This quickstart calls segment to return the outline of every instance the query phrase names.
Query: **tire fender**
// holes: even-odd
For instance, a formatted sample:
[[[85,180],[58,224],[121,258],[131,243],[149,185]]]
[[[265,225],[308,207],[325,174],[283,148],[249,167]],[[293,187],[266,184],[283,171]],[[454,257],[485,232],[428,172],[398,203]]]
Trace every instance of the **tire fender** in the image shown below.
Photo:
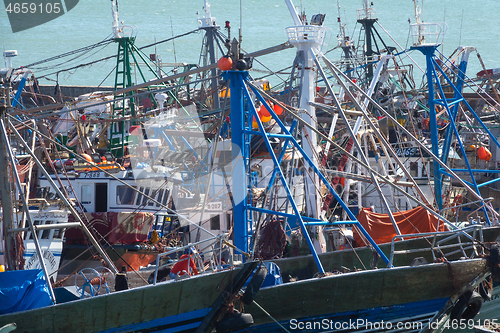
[[[243,303],[248,305],[252,303],[254,298],[261,287],[266,277],[268,272],[267,267],[262,263],[257,269],[250,281],[241,299]]]
[[[462,295],[454,306],[451,312],[450,319],[455,320],[459,320],[463,319],[467,320],[472,319],[476,316],[481,308],[483,301],[483,299],[479,293],[471,291],[467,291]]]

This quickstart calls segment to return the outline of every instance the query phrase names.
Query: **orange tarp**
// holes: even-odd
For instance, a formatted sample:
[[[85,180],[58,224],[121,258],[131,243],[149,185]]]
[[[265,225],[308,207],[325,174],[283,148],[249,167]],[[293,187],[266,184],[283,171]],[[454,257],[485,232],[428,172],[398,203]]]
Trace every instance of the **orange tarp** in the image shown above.
[[[402,235],[407,234],[431,232],[435,232],[438,220],[435,216],[431,214],[424,208],[420,206],[411,210],[393,213],[394,218]],[[378,244],[387,243],[391,242],[393,237],[397,234],[391,221],[388,214],[373,213],[368,209],[363,208],[358,216],[358,220],[372,238]],[[356,230],[354,230],[354,240],[358,246],[363,246],[364,243]],[[442,220],[439,223],[439,231],[449,231]]]

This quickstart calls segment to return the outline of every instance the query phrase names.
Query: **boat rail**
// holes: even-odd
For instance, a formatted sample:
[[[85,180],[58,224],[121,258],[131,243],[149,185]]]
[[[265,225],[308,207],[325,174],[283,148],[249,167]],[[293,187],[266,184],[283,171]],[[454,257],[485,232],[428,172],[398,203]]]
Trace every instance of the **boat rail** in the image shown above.
[[[416,23],[410,25],[410,32],[412,36],[413,47],[422,46],[429,46],[441,44],[443,42],[444,34],[447,30],[447,26],[445,22],[441,23]]]
[[[112,28],[113,32],[113,35],[117,37],[114,38],[134,38],[137,34],[137,30],[138,30],[136,26],[128,26],[130,25],[125,26],[121,25],[122,26],[117,26]]]
[[[300,26],[295,26],[287,27],[286,31],[289,42],[293,45],[298,44],[302,44],[306,43],[310,45],[315,51],[319,52],[323,47],[328,28],[322,26],[310,25],[304,25]]]
[[[421,233],[398,235],[394,236],[391,242],[391,249],[388,267],[392,267],[395,254],[405,254],[426,251],[431,251],[434,260],[435,258],[436,260],[435,251],[438,251],[442,253],[444,257],[452,255],[461,252],[465,258],[472,258],[478,255],[477,247],[475,241],[477,236],[479,236],[479,241],[483,243],[482,225],[476,224],[460,229],[450,231],[438,232]],[[401,250],[395,250],[395,241],[399,238],[410,238],[408,237],[422,238],[428,236],[434,237],[430,246],[431,247]],[[444,245],[454,238],[458,238],[456,243]],[[470,249],[474,249],[469,257],[465,251]],[[447,253],[442,252],[446,249],[456,249]],[[439,240],[437,240],[437,236],[445,236],[450,235]],[[466,242],[462,242],[461,236],[466,237]],[[480,246],[482,254],[484,251]]]
[[[211,245],[219,243],[219,257],[217,270],[221,268],[222,246],[224,242],[224,238],[227,238],[229,235],[229,233],[224,233],[201,241],[193,243],[180,247],[176,247],[176,248],[163,253],[158,254],[156,260],[156,264],[153,285],[156,285],[160,260],[161,258],[166,256],[170,254],[189,249],[194,246],[209,242],[213,240]],[[203,269],[203,264],[201,266]],[[211,267],[214,268],[216,267]]]
[[[459,208],[471,205],[479,202],[483,203],[477,208],[467,215],[467,220],[470,222],[469,217],[484,207],[488,204],[494,199],[493,197],[489,197],[481,200],[478,200],[458,205],[453,205],[449,207],[444,208],[440,210],[440,214],[442,214],[442,212],[446,210],[455,209],[458,211]],[[456,214],[458,220],[458,213],[457,215]]]
[[[361,8],[363,9],[358,9],[356,10],[357,14],[357,20],[370,19],[375,19],[377,18],[376,14],[376,10],[373,8]]]

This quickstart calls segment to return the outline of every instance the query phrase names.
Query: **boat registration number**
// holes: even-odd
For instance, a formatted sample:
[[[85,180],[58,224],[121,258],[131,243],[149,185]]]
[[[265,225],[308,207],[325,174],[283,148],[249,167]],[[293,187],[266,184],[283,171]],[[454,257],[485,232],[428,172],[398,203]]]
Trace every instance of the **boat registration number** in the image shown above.
[[[99,178],[100,174],[100,172],[98,171],[91,171],[84,173],[84,177],[82,178]]]

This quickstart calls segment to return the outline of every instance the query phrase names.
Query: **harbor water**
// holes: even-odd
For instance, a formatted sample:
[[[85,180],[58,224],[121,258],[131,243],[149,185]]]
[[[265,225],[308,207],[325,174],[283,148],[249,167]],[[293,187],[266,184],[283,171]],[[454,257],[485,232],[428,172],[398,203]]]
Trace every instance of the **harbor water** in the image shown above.
[[[67,52],[100,42],[111,37],[111,8],[109,0],[82,0],[71,10],[58,18],[36,27],[15,33],[11,29],[6,11],[0,11],[0,43],[4,50],[16,49],[19,55],[13,59],[13,66],[23,66]],[[499,68],[500,36],[497,18],[491,14],[500,12],[500,2],[493,0],[454,1],[450,0],[427,0],[421,5],[424,22],[445,22],[448,27],[441,50],[447,57],[459,46],[474,46],[481,55],[487,68]],[[225,20],[231,22],[231,38],[237,37],[241,27],[243,50],[250,52],[287,42],[285,28],[293,23],[284,1],[212,0],[211,5],[212,15],[223,28]],[[195,30],[198,26],[196,13],[203,17],[203,0],[141,1],[119,0],[120,21],[137,27],[136,46],[143,46]],[[56,79],[62,85],[113,85],[113,75],[109,75],[115,66],[115,58],[74,70],[55,73],[64,69],[116,54],[117,44],[111,43],[103,48],[95,48],[78,57],[69,57],[36,66],[34,70],[41,84],[53,84]],[[397,46],[385,33],[384,28],[402,48],[410,47],[408,19],[415,23],[414,4],[411,0],[398,1],[380,0],[373,3],[381,26],[375,26],[390,46]],[[158,53],[164,63],[198,63],[203,33],[197,32],[187,36],[157,45],[143,50],[147,54]],[[305,11],[308,18],[317,13],[326,13],[324,25],[332,29],[328,45],[323,48],[324,52],[336,46],[337,42],[339,9],[335,0],[296,0],[294,4]],[[261,57],[254,64],[254,77],[261,77],[269,71],[278,71],[291,65],[295,56],[295,49],[280,51],[279,56],[273,54]],[[359,26],[356,22],[356,10],[362,8],[362,1],[339,0],[341,21],[347,28],[347,33],[357,42],[359,35]],[[469,74],[473,75],[481,70],[481,65],[473,53],[469,67]],[[410,56],[424,68],[424,58],[419,52],[412,52]],[[270,79],[274,86],[286,78],[289,71],[285,70],[283,74]],[[341,58],[338,49],[327,54],[332,61]],[[416,79],[420,76],[415,67]]]

